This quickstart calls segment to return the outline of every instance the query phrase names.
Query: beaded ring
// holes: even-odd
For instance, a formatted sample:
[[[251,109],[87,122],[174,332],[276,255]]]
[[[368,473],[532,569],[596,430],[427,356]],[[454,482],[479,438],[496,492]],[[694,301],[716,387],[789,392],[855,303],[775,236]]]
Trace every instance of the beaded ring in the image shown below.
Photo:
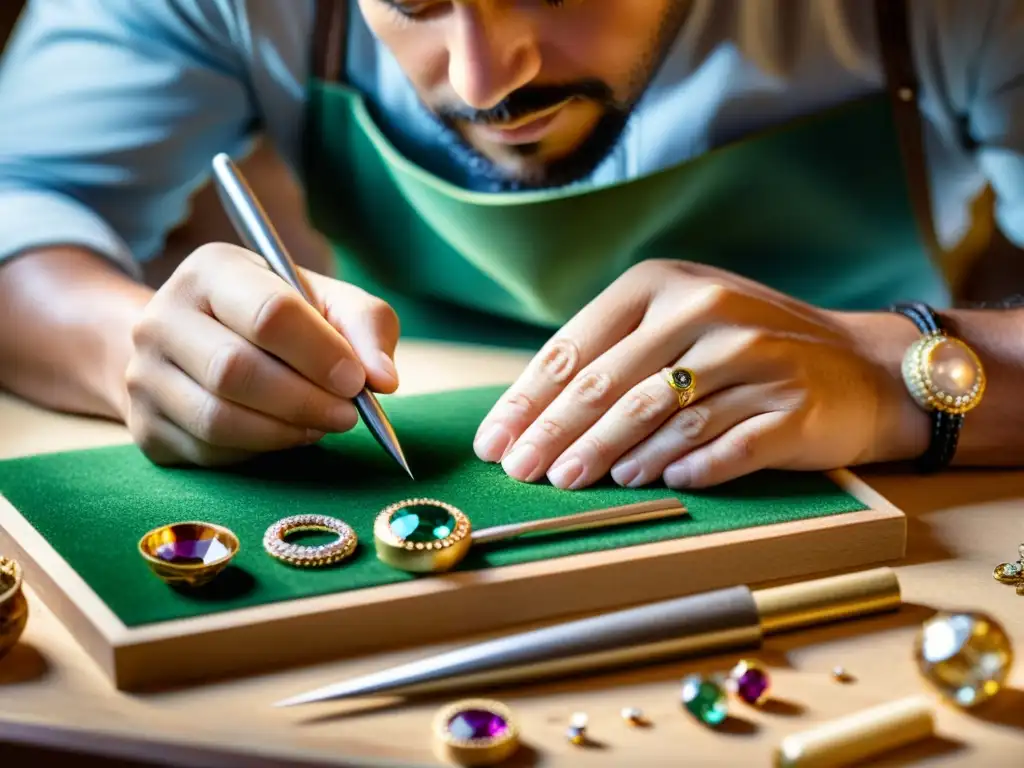
[[[288,517],[276,522],[267,529],[263,539],[263,547],[270,556],[294,566],[303,567],[320,567],[336,563],[348,557],[354,550],[358,542],[358,536],[349,525],[338,519],[323,515],[305,514]],[[311,530],[334,532],[339,538],[326,544],[314,546],[305,546],[288,543],[285,538],[292,533]]]

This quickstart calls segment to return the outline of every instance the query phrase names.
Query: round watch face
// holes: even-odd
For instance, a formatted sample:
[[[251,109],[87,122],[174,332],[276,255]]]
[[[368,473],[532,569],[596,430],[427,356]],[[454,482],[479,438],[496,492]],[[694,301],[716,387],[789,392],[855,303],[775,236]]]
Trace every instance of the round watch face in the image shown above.
[[[971,348],[958,339],[938,334],[924,337],[911,346],[903,360],[903,377],[912,395],[919,404],[930,410],[939,410],[954,414],[966,413],[979,403],[985,387],[985,376],[982,364]]]

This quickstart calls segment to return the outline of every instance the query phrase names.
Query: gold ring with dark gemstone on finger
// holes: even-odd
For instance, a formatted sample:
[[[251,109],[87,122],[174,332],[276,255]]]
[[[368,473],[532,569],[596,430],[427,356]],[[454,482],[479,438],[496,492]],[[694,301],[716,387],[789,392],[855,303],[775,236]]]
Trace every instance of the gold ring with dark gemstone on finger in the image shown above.
[[[671,369],[666,369],[665,374],[666,379],[670,387],[676,394],[680,408],[684,408],[692,398],[695,388],[695,376],[692,370],[686,368],[678,367]]]

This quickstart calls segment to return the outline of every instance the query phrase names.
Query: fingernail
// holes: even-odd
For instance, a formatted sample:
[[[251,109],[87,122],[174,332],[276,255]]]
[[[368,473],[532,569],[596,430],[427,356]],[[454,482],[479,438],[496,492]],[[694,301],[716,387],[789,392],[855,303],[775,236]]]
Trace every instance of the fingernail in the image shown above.
[[[611,471],[611,475],[614,481],[620,485],[626,487],[635,487],[632,485],[640,479],[641,469],[639,462],[631,459],[614,466]]]
[[[346,398],[353,398],[362,388],[365,382],[365,375],[360,365],[351,359],[343,359],[334,366],[329,375],[329,384],[335,393]]]
[[[577,457],[572,457],[564,461],[555,465],[549,472],[548,477],[552,485],[561,489],[569,489],[580,478],[584,471],[584,465]]]
[[[380,355],[382,372],[392,379],[397,383],[398,381],[398,373],[394,362],[390,356],[381,351]]]
[[[493,425],[480,436],[475,444],[476,451],[481,459],[488,462],[499,462],[511,444],[513,437],[507,429],[500,425]]]
[[[313,430],[307,430],[306,438],[308,443],[312,444],[317,442],[323,438],[326,433],[321,431]]]
[[[678,488],[687,487],[691,481],[691,474],[688,466],[684,463],[677,463],[667,467],[664,473],[664,481],[669,487]]]
[[[536,470],[539,463],[539,456],[535,447],[529,443],[515,447],[502,463],[503,467],[507,474],[523,481],[528,481]]]

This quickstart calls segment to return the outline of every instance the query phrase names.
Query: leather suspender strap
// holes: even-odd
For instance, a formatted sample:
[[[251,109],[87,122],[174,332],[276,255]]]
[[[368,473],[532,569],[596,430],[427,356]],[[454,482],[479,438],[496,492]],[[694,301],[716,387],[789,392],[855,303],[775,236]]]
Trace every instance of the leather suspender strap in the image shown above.
[[[343,69],[343,55],[346,30],[346,0],[316,0],[314,21],[311,72],[318,79],[330,82],[335,82],[340,79]]]
[[[935,232],[929,183],[923,141],[923,128],[917,101],[919,87],[908,23],[907,0],[875,0],[875,10],[881,54],[900,145],[912,206],[923,241],[935,263],[940,264],[941,250]]]

